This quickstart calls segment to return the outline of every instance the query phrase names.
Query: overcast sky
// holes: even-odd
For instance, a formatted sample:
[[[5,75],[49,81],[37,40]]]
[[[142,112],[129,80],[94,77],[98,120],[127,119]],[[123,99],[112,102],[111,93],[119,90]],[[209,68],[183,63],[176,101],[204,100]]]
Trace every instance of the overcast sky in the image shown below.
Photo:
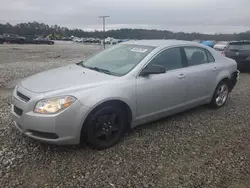
[[[159,29],[175,31],[212,33],[229,33],[250,30],[250,15],[249,11],[250,5],[250,0],[70,0],[0,0],[0,23],[17,23],[31,21],[36,21],[45,23],[50,25],[55,24],[72,28],[79,28],[87,30],[100,29],[102,23],[98,16],[103,15],[108,15],[111,17],[107,19],[107,29],[130,28],[136,28]]]

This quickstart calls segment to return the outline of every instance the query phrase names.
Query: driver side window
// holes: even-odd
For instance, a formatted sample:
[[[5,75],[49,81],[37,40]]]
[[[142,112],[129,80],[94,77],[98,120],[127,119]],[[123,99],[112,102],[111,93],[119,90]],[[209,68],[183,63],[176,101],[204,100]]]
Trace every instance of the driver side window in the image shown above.
[[[163,66],[166,70],[167,71],[176,69],[181,68],[183,67],[182,62],[182,58],[180,48],[176,48],[178,47],[174,48],[173,48],[165,50],[161,52],[155,57],[154,57],[148,65],[158,65]]]

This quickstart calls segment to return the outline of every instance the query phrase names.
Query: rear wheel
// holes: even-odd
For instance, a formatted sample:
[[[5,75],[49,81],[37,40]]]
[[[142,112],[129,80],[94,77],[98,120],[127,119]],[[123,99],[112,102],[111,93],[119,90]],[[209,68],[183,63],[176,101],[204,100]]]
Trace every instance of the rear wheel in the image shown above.
[[[82,136],[86,139],[88,144],[94,148],[99,149],[104,149],[112,146],[119,142],[125,131],[126,123],[126,119],[125,112],[118,106],[104,106],[91,113],[90,115],[87,119],[87,121],[84,126],[83,129],[83,134]]]
[[[229,85],[227,81],[225,80],[224,80],[220,82],[216,88],[216,89],[213,96],[211,103],[211,106],[215,108],[219,108],[223,106],[226,102],[228,98],[229,92]]]

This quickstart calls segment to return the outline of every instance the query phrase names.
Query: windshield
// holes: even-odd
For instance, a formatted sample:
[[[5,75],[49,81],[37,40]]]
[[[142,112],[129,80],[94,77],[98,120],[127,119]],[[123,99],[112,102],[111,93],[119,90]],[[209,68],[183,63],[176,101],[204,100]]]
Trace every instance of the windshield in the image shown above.
[[[244,43],[246,44],[242,43],[234,43],[236,44],[231,44],[228,48],[229,50],[234,51],[250,51],[250,43]]]
[[[82,66],[101,72],[117,76],[122,76],[126,74],[130,71],[144,58],[154,49],[154,47],[148,46],[135,45],[123,44],[119,44],[104,51],[92,57],[81,63]]]

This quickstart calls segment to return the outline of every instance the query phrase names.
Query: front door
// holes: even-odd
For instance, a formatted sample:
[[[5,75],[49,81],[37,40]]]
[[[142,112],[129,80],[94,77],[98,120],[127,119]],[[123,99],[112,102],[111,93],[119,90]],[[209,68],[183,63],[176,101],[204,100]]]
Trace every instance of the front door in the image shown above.
[[[139,76],[137,79],[137,121],[141,122],[146,121],[157,119],[167,115],[168,114],[181,108],[185,102],[187,88],[185,68],[183,68],[183,59],[182,55],[180,48],[171,48],[163,51],[154,57],[148,65],[154,65],[152,64],[160,65],[166,68],[166,73],[162,74],[158,74],[146,76],[147,77]]]

